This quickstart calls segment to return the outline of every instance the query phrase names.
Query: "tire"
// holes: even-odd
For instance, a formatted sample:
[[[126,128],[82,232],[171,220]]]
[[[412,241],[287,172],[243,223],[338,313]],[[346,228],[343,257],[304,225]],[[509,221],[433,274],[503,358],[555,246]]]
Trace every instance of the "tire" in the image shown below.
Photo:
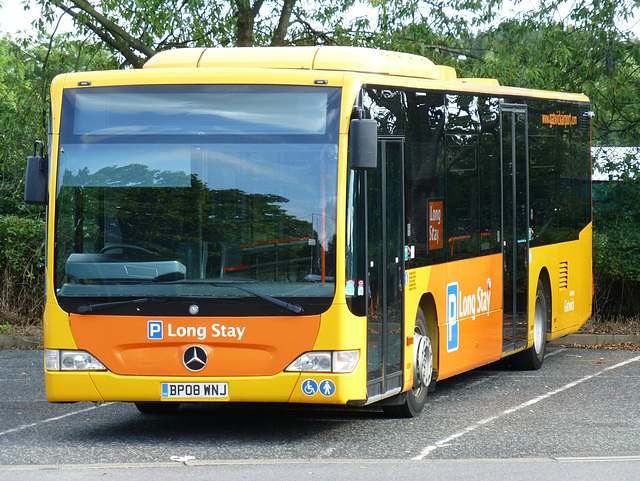
[[[402,400],[400,404],[383,406],[383,409],[386,414],[393,417],[402,418],[412,418],[418,416],[424,408],[426,401],[428,391],[432,380],[433,368],[433,352],[427,329],[424,314],[419,307],[416,317],[416,321],[414,331],[414,356],[413,365],[414,373],[413,388],[397,397]]]
[[[533,346],[528,349],[513,356],[513,365],[516,369],[525,370],[538,370],[542,366],[546,350],[546,330],[548,313],[548,298],[542,280],[538,279],[534,310],[534,341]]]
[[[176,412],[180,406],[180,402],[135,402],[136,408],[142,413],[146,415],[163,415],[172,414]]]

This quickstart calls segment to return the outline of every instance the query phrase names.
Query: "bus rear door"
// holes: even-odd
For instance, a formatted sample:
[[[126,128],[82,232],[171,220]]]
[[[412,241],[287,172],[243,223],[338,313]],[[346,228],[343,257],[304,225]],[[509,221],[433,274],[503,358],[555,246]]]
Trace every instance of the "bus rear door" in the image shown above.
[[[518,104],[501,104],[502,163],[503,195],[503,291],[503,352],[509,352],[526,345],[528,338],[528,278],[529,226],[529,182],[528,159],[528,125],[527,106]]]

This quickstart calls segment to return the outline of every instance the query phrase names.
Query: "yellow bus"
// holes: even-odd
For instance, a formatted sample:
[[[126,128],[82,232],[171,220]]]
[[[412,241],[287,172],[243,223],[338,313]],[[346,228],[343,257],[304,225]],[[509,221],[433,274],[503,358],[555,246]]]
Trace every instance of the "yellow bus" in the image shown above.
[[[576,331],[590,315],[592,300],[590,102],[584,95],[505,87],[491,79],[464,79],[423,57],[372,49],[325,46],[273,48],[194,48],[159,52],[140,70],[88,72],[60,75],[52,82],[49,154],[29,157],[25,201],[48,206],[44,331],[46,394],[51,402],[92,401],[133,401],[144,414],[172,411],[184,402],[265,402],[379,406],[392,416],[419,415],[435,382],[508,356],[518,368],[539,369],[548,341]]]

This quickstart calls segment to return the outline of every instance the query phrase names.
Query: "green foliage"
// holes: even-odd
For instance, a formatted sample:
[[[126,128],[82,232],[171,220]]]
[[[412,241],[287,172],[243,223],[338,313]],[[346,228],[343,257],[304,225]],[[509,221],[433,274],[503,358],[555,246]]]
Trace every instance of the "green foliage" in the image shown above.
[[[15,40],[6,36],[0,39],[0,273],[2,280],[0,291],[0,322],[17,326],[36,323],[41,317],[43,308],[44,262],[44,208],[27,206],[23,203],[26,157],[33,154],[33,143],[35,139],[46,140],[48,119],[49,86],[54,76],[63,72],[116,66],[102,47],[66,37],[43,40]]]
[[[640,103],[637,94],[640,83],[640,42],[629,32],[618,29],[618,25],[639,8],[636,0],[579,0],[563,18],[558,9],[563,2],[550,2],[542,0],[538,8],[503,22],[496,27],[476,35],[468,45],[470,52],[480,57],[468,57],[459,67],[463,76],[497,78],[504,85],[570,92],[581,92],[590,97],[596,115],[593,121],[593,137],[595,145],[636,145],[640,134]]]
[[[26,208],[22,202],[24,171],[24,158],[30,154],[30,147],[34,139],[43,137],[45,132],[43,126],[44,118],[41,85],[38,79],[42,72],[37,70],[31,56],[22,51],[20,46],[8,38],[1,38],[0,43],[0,168],[2,179],[0,183],[0,213],[26,213]]]
[[[2,277],[2,284],[0,288],[0,323],[21,326],[35,324],[41,319],[44,303],[42,294],[44,282],[44,235],[45,227],[44,220],[5,215],[0,217],[0,273]]]
[[[93,68],[102,68],[115,65],[106,52],[100,47],[64,37],[44,41],[22,40],[18,41],[6,36],[0,40],[0,215],[10,214],[39,216],[43,214],[43,208],[28,207],[23,203],[24,187],[24,171],[27,157],[33,153],[33,143],[35,139],[46,140],[47,136],[49,93],[49,86],[53,78],[60,73]]]
[[[458,39],[468,36],[469,29],[481,27],[494,18],[495,10],[501,0],[370,0],[184,0],[107,0],[100,2],[89,2],[85,0],[32,0],[43,7],[46,21],[50,23],[64,10],[73,17],[81,35],[96,34],[118,54],[124,64],[139,67],[156,52],[174,47],[219,46],[311,45],[321,44],[346,45],[365,45],[396,49],[410,42],[414,47],[412,51],[424,50],[420,45],[424,39],[418,36],[425,33],[439,40],[428,48],[435,49],[448,47],[447,43],[458,43]],[[367,7],[378,14],[374,24],[364,16],[357,17],[351,13],[354,6]]]
[[[139,67],[156,52],[176,47],[223,46],[304,45],[320,43],[333,43],[331,31],[344,31],[345,11],[354,4],[355,0],[329,0],[304,2],[297,0],[107,0],[100,2],[88,2],[84,0],[32,0],[42,6],[49,24],[64,10],[73,17],[79,31],[84,35],[95,34],[118,55],[123,64]],[[46,28],[47,22],[41,25]]]
[[[613,319],[621,317],[635,317],[640,310],[640,228],[640,212],[637,207],[640,203],[640,183],[636,180],[640,174],[640,167],[633,156],[629,155],[620,162],[606,160],[599,166],[601,171],[611,171],[611,181],[594,185],[594,217],[593,262],[595,292],[594,309],[597,316],[604,319]]]

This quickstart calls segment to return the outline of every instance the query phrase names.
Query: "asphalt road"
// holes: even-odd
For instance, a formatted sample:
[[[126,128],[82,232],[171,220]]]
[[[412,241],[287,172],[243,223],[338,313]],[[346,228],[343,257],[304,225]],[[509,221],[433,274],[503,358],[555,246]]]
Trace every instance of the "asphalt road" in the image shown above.
[[[90,403],[50,404],[45,399],[41,351],[0,350],[0,479],[88,479],[174,479],[179,475],[192,479],[238,479],[355,479],[387,479],[391,476],[414,475],[428,479],[482,479],[596,479],[599,473],[609,479],[640,479],[640,355],[638,351],[570,349],[550,346],[542,370],[520,373],[500,362],[438,383],[423,415],[415,419],[388,419],[378,409],[319,409],[307,406],[255,405],[236,406],[199,404],[184,406],[172,416],[142,416],[131,403],[108,403],[97,406]],[[435,478],[425,477],[424,473],[440,473]]]

